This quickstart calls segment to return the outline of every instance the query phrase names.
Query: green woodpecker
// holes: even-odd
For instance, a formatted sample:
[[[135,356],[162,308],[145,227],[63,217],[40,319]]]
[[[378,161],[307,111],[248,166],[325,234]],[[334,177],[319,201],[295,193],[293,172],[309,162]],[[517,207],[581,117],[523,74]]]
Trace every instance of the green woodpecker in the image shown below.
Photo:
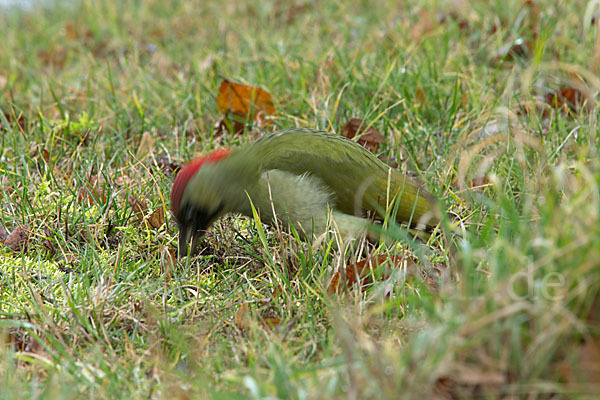
[[[247,216],[253,216],[252,205],[258,213],[262,222],[270,224],[276,219],[292,226],[306,238],[326,232],[329,226],[334,226],[344,239],[359,236],[369,226],[368,212],[373,212],[372,217],[384,219],[387,205],[396,207],[396,221],[420,228],[431,228],[438,223],[435,198],[410,178],[386,165],[370,152],[355,142],[328,132],[296,129],[271,133],[248,145],[235,149],[221,149],[189,162],[177,175],[171,192],[171,210],[179,225],[179,255],[186,255],[190,241],[194,251],[197,241],[217,218],[228,213],[240,213]]]

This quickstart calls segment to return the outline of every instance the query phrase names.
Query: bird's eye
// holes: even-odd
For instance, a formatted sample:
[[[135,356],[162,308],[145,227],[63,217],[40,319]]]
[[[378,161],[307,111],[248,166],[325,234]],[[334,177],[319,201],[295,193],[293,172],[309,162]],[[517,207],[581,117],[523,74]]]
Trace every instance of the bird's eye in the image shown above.
[[[220,215],[224,207],[221,202],[218,207],[211,211],[209,211],[203,208],[198,208],[191,205],[187,205],[181,210],[180,215],[183,217],[180,220],[182,224],[197,227],[194,229],[198,229],[205,230],[211,222]]]

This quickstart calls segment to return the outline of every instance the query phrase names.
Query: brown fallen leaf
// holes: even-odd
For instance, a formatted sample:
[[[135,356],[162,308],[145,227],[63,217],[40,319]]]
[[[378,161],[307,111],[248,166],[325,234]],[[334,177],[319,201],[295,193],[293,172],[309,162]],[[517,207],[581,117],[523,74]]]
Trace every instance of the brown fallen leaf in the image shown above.
[[[362,119],[356,118],[351,118],[342,128],[343,136],[350,139],[351,139],[358,135],[358,143],[372,152],[376,152],[379,146],[385,139],[381,133],[371,126],[367,128],[367,124]]]
[[[5,227],[1,225],[0,226],[0,243],[4,243],[6,239],[9,235],[9,233]]]
[[[100,176],[91,176],[88,180],[84,187],[80,188],[78,195],[78,201],[82,202],[85,201],[89,204],[96,203],[94,202],[104,204],[107,200],[107,198],[104,187],[105,180]]]
[[[577,346],[570,352],[574,359],[567,361],[565,360],[557,363],[556,367],[560,375],[567,385],[580,386],[582,383],[600,385],[600,339],[597,335],[587,337],[583,343]]]
[[[162,155],[156,164],[156,165],[168,178],[175,179],[175,177],[183,165],[179,162],[171,161],[168,156]]]
[[[134,196],[130,196],[129,199],[130,206],[132,207],[133,211],[133,212],[136,217],[140,222],[144,220],[144,217],[149,208],[147,203],[145,199],[141,198],[138,198]]]
[[[48,163],[50,162],[50,154],[48,150],[44,148],[40,151],[42,151],[42,156],[45,162]]]
[[[153,151],[154,140],[151,133],[149,131],[145,131],[142,136],[136,154],[136,158],[141,161],[145,156]]]
[[[162,28],[158,27],[155,27],[149,32],[149,36],[155,39],[159,39],[160,40],[164,38],[165,34],[164,30]]]
[[[150,215],[147,215],[151,210],[146,200],[142,198],[139,198],[132,196],[129,197],[129,202],[134,214],[138,220],[138,221],[143,222],[145,219],[153,229],[158,229],[164,225],[166,221],[165,216],[164,207],[162,206],[157,207]]]
[[[234,135],[241,135],[244,131],[246,124],[238,119],[241,117],[232,116],[234,117],[224,116],[215,122],[213,131],[215,137],[221,136],[224,132],[228,132]]]
[[[51,254],[55,254],[57,251],[54,243],[50,240],[55,236],[47,225],[44,229],[44,235],[41,239],[42,244]]]
[[[247,85],[224,79],[220,86],[217,98],[217,103],[221,112],[225,114],[231,114],[253,122],[261,127],[267,126],[271,120],[266,117],[274,115],[276,111],[270,93],[261,88]]]
[[[9,328],[6,333],[6,337],[8,342],[12,347],[14,351],[40,354],[44,354],[43,349],[39,342],[34,339],[29,333],[23,329],[19,328]]]
[[[468,100],[469,100],[468,96],[466,92],[464,92],[461,97],[461,103],[463,107],[466,107],[468,104]]]
[[[421,8],[418,12],[417,20],[411,28],[410,35],[413,41],[416,41],[420,39],[425,35],[435,30],[440,24],[445,22],[444,19],[434,13],[434,12]]]
[[[239,330],[247,330],[250,325],[250,311],[248,303],[243,303],[239,308],[235,315],[235,323]]]
[[[491,186],[491,182],[489,180],[487,176],[479,176],[481,177],[476,177],[470,180],[467,184],[468,187],[473,190],[482,190],[487,187]]]
[[[44,65],[58,67],[56,68],[61,69],[64,67],[67,57],[67,49],[63,47],[60,47],[51,49],[47,50],[45,49],[37,51],[37,57]]]
[[[424,90],[420,87],[417,87],[416,91],[415,92],[415,103],[418,104],[423,104],[425,101],[425,94]]]
[[[4,242],[5,245],[15,252],[20,252],[26,250],[29,240],[31,228],[27,225],[16,227],[11,234],[7,236]]]
[[[79,272],[79,271],[62,263],[58,263],[57,266],[60,271],[64,273],[71,273],[78,274]],[[73,266],[73,264],[70,265]]]
[[[281,324],[281,320],[280,318],[272,317],[265,317],[267,318],[263,318],[261,322],[265,328],[266,327],[272,329],[276,328]]]
[[[436,399],[475,398],[483,395],[483,399],[487,393],[497,393],[500,387],[507,384],[508,379],[507,374],[497,371],[488,369],[480,365],[474,366],[459,364],[454,365],[451,373],[445,374],[437,378],[433,384],[433,389]]]
[[[253,317],[250,308],[249,303],[245,301],[240,307],[236,313],[235,318],[235,322],[237,327],[241,330],[247,330],[250,328]],[[259,317],[259,324],[263,327],[271,330],[277,327],[281,324],[281,319],[274,317],[264,317],[266,318]]]
[[[161,227],[165,224],[165,218],[164,207],[160,206],[153,212],[148,217],[148,221],[151,227],[155,229],[159,229]]]
[[[537,39],[539,30],[541,10],[539,6],[539,1],[533,0],[525,0],[523,6],[524,4],[524,9],[527,13],[527,24],[525,25],[527,30],[530,34],[533,39]]]
[[[68,22],[64,25],[65,34],[65,38],[69,41],[73,41],[77,40],[79,36],[77,32],[76,31],[75,27],[72,23]]]
[[[310,4],[306,3],[294,4],[285,8],[286,2],[279,1],[275,3],[274,12],[274,19],[282,19],[285,24],[290,24],[294,22],[297,18],[299,16],[305,13],[310,10]]]
[[[454,9],[449,12],[449,14],[450,18],[456,22],[458,26],[459,30],[465,30],[469,28],[469,22],[461,13],[462,10]],[[437,17],[440,23],[444,23],[445,22],[441,17]]]
[[[64,26],[65,34],[65,39],[68,41],[77,41],[81,40],[85,42],[90,42],[93,38],[93,33],[88,29],[81,26],[77,26],[70,22],[66,22]]]
[[[347,265],[345,269],[345,286],[340,272],[338,270],[332,277],[328,286],[328,293],[340,293],[343,287],[351,288],[353,285],[358,283],[362,288],[373,283],[371,275],[371,266],[375,269],[387,262],[388,268],[401,268],[406,262],[406,268],[414,267],[414,262],[404,257],[393,255],[378,255],[380,256],[366,258],[354,264]],[[389,273],[385,273],[383,279],[389,278]]]
[[[177,249],[172,247],[162,246],[159,249],[161,257],[160,260],[162,273],[165,277],[170,278],[173,271],[177,263]]]
[[[576,113],[584,103],[586,97],[583,92],[576,88],[570,87],[566,87],[552,92],[545,95],[544,101],[553,108],[557,110],[566,111],[570,110]]]
[[[15,123],[19,127],[21,131],[25,130],[27,123],[27,121],[23,114],[16,115],[12,114],[14,113],[4,112],[4,116],[10,125],[15,126]],[[0,131],[5,130],[5,126],[4,124],[0,122]]]
[[[512,42],[507,44],[495,53],[495,62],[504,61],[514,61],[518,59],[527,60],[533,55],[534,45],[537,40],[540,27],[540,18],[541,10],[538,4],[540,2],[533,0],[524,0],[522,9],[520,13],[521,18],[522,28],[520,32],[521,36],[517,38]]]

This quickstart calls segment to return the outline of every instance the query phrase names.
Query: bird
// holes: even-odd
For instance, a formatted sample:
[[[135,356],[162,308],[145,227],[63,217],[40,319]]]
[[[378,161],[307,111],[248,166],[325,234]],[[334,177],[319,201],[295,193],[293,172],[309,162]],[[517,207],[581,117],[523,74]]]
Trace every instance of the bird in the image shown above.
[[[393,204],[396,221],[423,230],[431,230],[439,221],[437,202],[433,195],[407,175],[385,164],[372,153],[357,143],[342,136],[324,131],[304,129],[289,129],[270,133],[249,144],[234,148],[218,149],[192,160],[179,171],[173,184],[171,194],[171,210],[179,229],[178,252],[181,258],[194,251],[198,242],[215,220],[226,214],[237,213],[251,217],[257,212],[262,223],[271,225],[279,221],[286,226],[293,226],[304,239],[310,240],[327,231],[331,225],[331,219],[342,238],[356,238],[366,231],[373,219],[383,220]]]

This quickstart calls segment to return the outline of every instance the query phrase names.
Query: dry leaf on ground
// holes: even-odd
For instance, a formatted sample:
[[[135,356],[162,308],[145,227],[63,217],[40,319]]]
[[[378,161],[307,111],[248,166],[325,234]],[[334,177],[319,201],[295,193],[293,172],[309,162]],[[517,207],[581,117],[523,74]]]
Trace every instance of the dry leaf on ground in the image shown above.
[[[91,176],[88,180],[84,187],[80,188],[78,195],[78,201],[82,202],[87,201],[89,205],[95,202],[104,204],[107,200],[107,198],[104,187],[105,180],[101,177],[97,176]]]
[[[168,278],[170,278],[173,271],[177,263],[177,249],[173,247],[161,246],[159,250],[160,252],[161,272]]]
[[[420,39],[425,35],[431,32],[437,28],[440,24],[444,22],[432,11],[424,9],[420,9],[418,12],[418,16],[410,31],[410,35],[413,41],[416,41]]]
[[[245,330],[249,328],[250,324],[249,319],[250,321],[250,311],[249,307],[247,303],[243,303],[239,308],[235,315],[235,323],[239,330]]]
[[[270,120],[266,117],[274,115],[276,111],[270,93],[261,88],[247,85],[224,79],[220,86],[217,98],[217,103],[221,112],[225,114],[232,114],[234,121],[236,116],[252,122],[261,127],[267,126]]]
[[[347,138],[351,139],[358,135],[358,143],[372,152],[376,152],[379,146],[385,139],[381,133],[371,126],[367,128],[367,124],[362,119],[356,118],[351,118],[342,128],[343,135]]]
[[[67,49],[61,46],[54,48],[46,50],[46,49],[39,50],[37,53],[37,58],[45,65],[49,66],[53,66],[59,69],[63,69],[67,58]]]
[[[251,322],[254,318],[251,313],[249,303],[245,302],[239,308],[235,315],[235,322],[237,327],[241,330],[246,330],[250,328]],[[259,321],[260,325],[264,328],[273,329],[279,326],[281,322],[281,318],[271,317],[259,317]]]
[[[246,125],[244,122],[226,117],[222,117],[222,118],[215,122],[213,131],[215,137],[221,136],[225,131],[229,132],[235,135],[239,135],[243,133]]]
[[[138,198],[134,196],[130,196],[129,198],[130,206],[132,207],[134,214],[139,221],[143,221],[145,214],[148,210],[148,206],[146,200],[142,198]]]
[[[171,161],[168,156],[164,155],[160,157],[160,158],[155,165],[169,178],[174,180],[177,174],[183,165],[179,162]]]
[[[491,182],[489,180],[487,176],[480,176],[472,179],[467,183],[467,185],[470,189],[475,190],[482,190],[487,187],[491,186]]]
[[[142,136],[136,153],[136,157],[138,160],[142,160],[144,156],[145,156],[153,151],[154,140],[150,132],[145,131]]]
[[[14,351],[22,352],[38,354],[44,354],[43,349],[39,342],[34,339],[30,333],[23,329],[17,328],[9,328],[6,334],[6,338],[8,342],[12,347]]]
[[[27,123],[27,121],[23,114],[18,114],[18,116],[14,115],[13,113],[5,112],[3,113],[4,117],[13,128],[15,124],[19,127],[21,131],[25,130]],[[0,119],[0,131],[4,130],[5,126],[2,122],[2,119]]]
[[[9,233],[7,230],[4,226],[0,225],[0,243],[4,243],[4,242],[9,235]]]
[[[420,87],[417,87],[416,91],[415,92],[415,99],[414,103],[417,104],[423,104],[425,101],[425,94],[424,90]]]
[[[4,244],[15,252],[19,252],[26,249],[28,244],[31,230],[29,226],[25,225],[23,226],[19,226],[14,229],[12,233],[5,238]]]
[[[71,41],[79,41],[88,42],[93,39],[93,33],[82,25],[76,26],[70,22],[66,22],[64,26],[66,40]]]
[[[146,220],[150,226],[154,229],[158,229],[164,225],[166,221],[165,216],[164,207],[162,206],[157,207],[154,211],[147,216],[151,209],[149,206],[147,201],[143,198],[138,198],[134,196],[129,196],[129,202],[136,217],[140,222]]]
[[[413,261],[403,257],[392,255],[378,255],[380,256],[366,258],[354,264],[347,265],[345,269],[345,287],[350,288],[355,284],[359,283],[362,288],[373,283],[371,271],[386,263],[388,267],[395,268],[410,268],[415,266]],[[332,277],[328,287],[328,293],[338,293],[342,291],[344,280],[339,270]],[[389,273],[385,273],[384,278],[389,277]]]
[[[585,384],[600,384],[600,339],[596,336],[588,336],[582,344],[573,349],[568,353],[575,358],[575,362],[565,360],[558,363],[556,367],[561,377],[567,384],[567,386],[572,385],[576,387]]]
[[[165,224],[165,218],[164,207],[160,206],[152,212],[148,218],[149,223],[154,229],[158,229]]]
[[[576,113],[584,103],[586,96],[578,88],[568,87],[546,94],[544,101],[553,108],[559,110],[566,111],[570,110]]]

